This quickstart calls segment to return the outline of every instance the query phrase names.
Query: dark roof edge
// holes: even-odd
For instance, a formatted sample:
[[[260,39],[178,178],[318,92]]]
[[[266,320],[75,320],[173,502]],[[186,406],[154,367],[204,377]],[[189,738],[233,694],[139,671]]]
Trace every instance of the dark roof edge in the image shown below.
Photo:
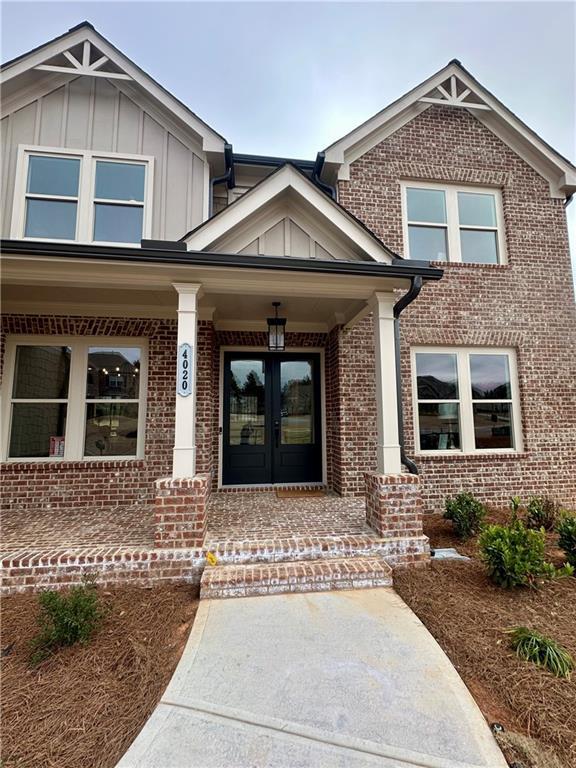
[[[315,165],[315,160],[308,160],[271,156],[246,154],[234,152],[233,157],[234,163],[241,165],[246,165],[270,167],[274,167],[288,163],[296,166],[303,170],[313,170]]]
[[[76,244],[49,243],[7,239],[0,241],[1,254],[12,254],[32,257],[41,255],[62,258],[82,258],[109,261],[139,263],[164,263],[187,266],[228,267],[351,275],[370,277],[395,277],[410,278],[418,274],[426,280],[439,280],[443,275],[443,269],[431,266],[428,262],[394,259],[391,264],[363,262],[324,261],[312,259],[298,259],[293,257],[255,256],[240,254],[225,254],[208,252],[126,247],[120,246],[116,247]]]

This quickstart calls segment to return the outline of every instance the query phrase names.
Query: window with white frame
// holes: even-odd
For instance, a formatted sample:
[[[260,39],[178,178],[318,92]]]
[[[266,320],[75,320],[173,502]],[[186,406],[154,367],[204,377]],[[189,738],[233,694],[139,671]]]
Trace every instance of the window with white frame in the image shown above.
[[[44,150],[40,148],[20,147],[12,231],[12,236],[38,240],[73,241],[118,244],[139,244],[142,238],[150,237],[152,178],[152,158],[136,156],[129,157],[85,151]]]
[[[427,348],[412,349],[412,360],[416,445],[420,452],[446,452],[459,451],[464,453],[521,450],[519,403],[514,352],[510,350],[479,348]]]
[[[77,340],[49,337],[40,339],[24,339],[10,340],[7,349],[7,384],[10,388],[6,398],[8,410],[3,419],[8,428],[5,438],[5,455],[7,459],[27,460],[36,459],[60,459],[73,460],[96,458],[138,457],[143,456],[145,407],[145,341],[136,339],[125,340],[98,338]]]
[[[501,196],[499,190],[470,187],[458,187],[405,181],[403,185],[403,197],[405,240],[405,252],[411,259],[470,263],[497,264],[505,262],[505,248]]]

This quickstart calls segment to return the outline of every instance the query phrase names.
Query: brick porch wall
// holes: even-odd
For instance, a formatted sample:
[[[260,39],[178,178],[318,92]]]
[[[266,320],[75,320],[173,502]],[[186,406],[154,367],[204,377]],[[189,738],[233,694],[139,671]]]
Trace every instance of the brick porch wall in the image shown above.
[[[414,441],[409,349],[416,345],[496,346],[514,348],[517,354],[524,450],[523,455],[418,457],[425,511],[441,508],[444,496],[469,488],[485,501],[503,505],[511,494],[549,494],[567,505],[576,506],[576,321],[565,215],[562,199],[551,199],[548,183],[468,112],[434,105],[352,164],[349,181],[339,183],[339,201],[395,250],[403,253],[400,178],[496,186],[502,189],[508,260],[506,265],[441,264],[446,273],[439,283],[426,286],[417,301],[402,314],[403,404],[408,455],[413,455]],[[352,353],[361,362],[369,354],[370,336],[359,331]],[[362,429],[350,437],[360,455],[369,455]],[[357,408],[361,412],[360,392],[364,392],[363,405],[369,412],[373,406],[370,386],[359,389]]]
[[[30,507],[77,509],[88,506],[113,506],[154,500],[156,480],[169,475],[171,471],[174,431],[176,344],[177,331],[176,320],[95,318],[89,317],[6,315],[2,318],[2,363],[6,334],[126,337],[148,338],[148,377],[145,454],[143,459],[102,461],[52,462],[7,462],[2,464],[2,508],[7,509],[17,504],[20,509]],[[212,469],[212,415],[214,404],[211,353],[214,331],[212,322],[200,321],[198,332],[198,399],[197,403],[198,455],[198,472],[209,473]]]

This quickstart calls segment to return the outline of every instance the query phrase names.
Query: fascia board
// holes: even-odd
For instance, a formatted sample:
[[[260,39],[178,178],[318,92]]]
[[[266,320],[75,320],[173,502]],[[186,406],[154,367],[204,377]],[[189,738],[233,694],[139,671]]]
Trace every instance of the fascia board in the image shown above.
[[[374,134],[389,121],[399,115],[407,108],[424,96],[431,90],[446,80],[450,75],[455,67],[450,64],[387,107],[331,145],[325,151],[325,162],[345,163],[345,154],[352,149],[359,143],[366,140]],[[374,143],[378,143],[378,139]]]
[[[453,62],[325,150],[326,163],[338,165],[338,180],[349,180],[349,164],[416,116],[408,111],[425,95],[453,75],[490,107],[490,111],[468,110],[473,115],[526,161],[541,175],[550,182],[552,195],[558,196],[571,191],[572,187],[562,181],[563,176],[571,177],[576,171],[573,165],[549,147],[488,91],[462,68]]]
[[[299,173],[286,166],[237,201],[229,208],[208,222],[195,233],[191,234],[187,241],[188,250],[205,250],[254,213],[260,208],[273,200],[285,190],[289,188],[304,199],[360,248],[377,262],[389,263],[393,260],[379,244],[356,223],[349,219],[344,212],[336,208],[332,200],[312,186],[312,184]]]
[[[2,70],[0,77],[0,82],[6,82],[14,77],[43,63],[47,60],[87,40],[95,45],[98,49],[168,110],[198,135],[204,151],[223,152],[225,140],[210,128],[154,81],[97,32],[87,27],[83,27],[46,46]]]

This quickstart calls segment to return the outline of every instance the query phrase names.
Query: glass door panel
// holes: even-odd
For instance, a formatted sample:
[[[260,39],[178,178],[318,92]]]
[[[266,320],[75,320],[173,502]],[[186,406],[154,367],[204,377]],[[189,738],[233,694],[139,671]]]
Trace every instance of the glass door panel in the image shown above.
[[[265,364],[263,360],[232,360],[230,364],[229,415],[229,445],[265,445],[265,383],[266,379]]]
[[[281,428],[281,445],[309,445],[314,443],[314,403],[313,380],[313,367],[311,361],[305,360],[280,361],[280,406]]]

